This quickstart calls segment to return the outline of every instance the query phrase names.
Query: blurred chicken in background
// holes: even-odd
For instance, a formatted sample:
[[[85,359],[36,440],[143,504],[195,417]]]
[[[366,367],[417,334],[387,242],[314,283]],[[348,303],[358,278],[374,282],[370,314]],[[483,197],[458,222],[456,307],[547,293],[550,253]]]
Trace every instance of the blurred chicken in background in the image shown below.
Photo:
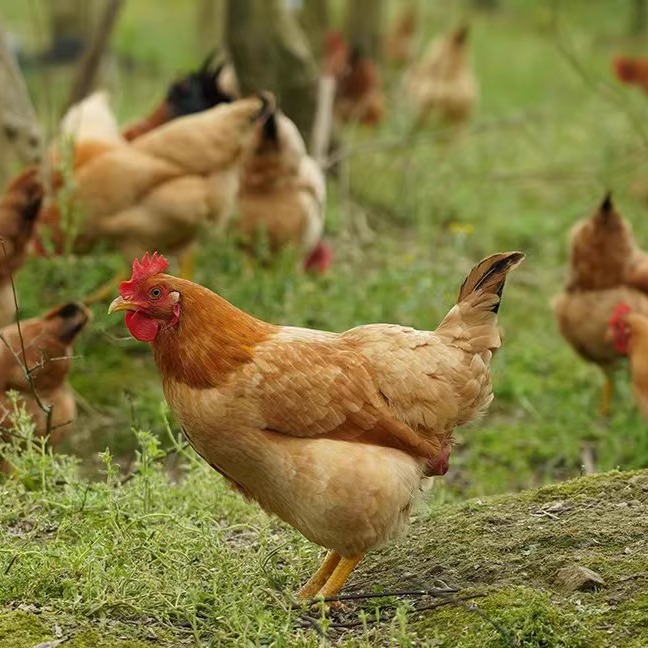
[[[632,384],[634,397],[644,418],[648,421],[648,317],[635,312],[625,303],[620,303],[615,310],[609,323],[608,337],[611,338],[617,352],[629,357]]]
[[[450,34],[441,36],[434,40],[421,60],[413,64],[406,72],[404,78],[404,90],[413,107],[415,124],[422,127],[431,118],[450,124],[459,124],[468,120],[476,106],[479,94],[478,84],[470,63],[468,48],[469,26],[464,24]]]
[[[233,66],[230,62],[222,62],[214,68],[212,60],[215,56],[211,52],[198,69],[175,81],[169,86],[164,100],[148,115],[125,128],[123,135],[128,140],[132,140],[176,118],[204,111],[223,103],[228,103],[240,97],[238,83]]]
[[[618,80],[625,84],[639,86],[644,92],[648,93],[648,57],[634,57],[618,56],[613,59],[613,69]]]
[[[0,345],[0,427],[6,430],[11,427],[12,405],[6,393],[9,389],[17,392],[26,410],[32,417],[37,437],[48,434],[51,445],[59,444],[69,432],[76,415],[76,406],[73,392],[68,382],[68,376],[72,362],[72,343],[90,320],[90,313],[84,306],[74,303],[68,303],[54,308],[43,316],[25,320],[20,325],[12,324],[4,328],[0,332],[7,344]],[[0,471],[7,472],[11,468],[0,455]],[[51,413],[48,417],[42,406],[51,408]],[[7,441],[7,432],[1,437]],[[34,389],[39,397],[34,396]]]
[[[88,254],[98,245],[119,250],[127,258],[152,247],[183,257],[182,276],[191,276],[193,267],[192,243],[206,224],[224,227],[233,211],[239,186],[239,173],[244,151],[250,144],[256,123],[274,108],[274,97],[262,94],[171,121],[128,144],[116,145],[78,140],[74,145],[74,188],[72,204],[66,209],[75,213],[73,228],[65,228],[60,205],[53,201],[42,211],[39,220],[39,233],[59,254],[64,249],[66,236],[73,235],[72,248],[75,253]],[[112,290],[112,283],[88,299],[102,299],[105,291]],[[61,184],[60,174],[54,173],[54,184]]]
[[[409,63],[414,54],[414,41],[420,16],[417,5],[411,1],[404,6],[389,27],[384,40],[383,47],[385,60],[394,65],[401,66]]]
[[[304,142],[295,124],[279,111],[273,111],[264,122],[257,124],[254,139],[242,167],[241,186],[238,200],[240,229],[245,240],[252,243],[260,234],[266,236],[271,253],[290,246],[304,254],[304,269],[323,271],[330,265],[332,255],[328,246],[322,242],[326,188],[324,175],[311,157],[307,155]]]
[[[325,72],[332,75],[336,82],[335,115],[343,122],[358,122],[364,125],[372,126],[382,122],[386,111],[385,98],[381,87],[375,62],[365,55],[359,47],[350,47],[340,32],[329,32],[326,37],[326,46],[324,66]]]
[[[0,235],[2,242],[0,249],[0,326],[5,326],[15,319],[16,308],[11,279],[25,263],[29,244],[33,234],[37,217],[43,200],[43,187],[39,179],[37,167],[30,167],[11,180],[0,200]]]
[[[109,93],[104,90],[97,90],[80,102],[72,106],[64,115],[59,126],[59,135],[65,138],[82,141],[93,140],[117,144],[123,143],[126,141],[122,135],[117,120],[111,107]]]
[[[592,216],[577,223],[570,233],[570,267],[565,289],[554,299],[553,308],[562,335],[582,358],[599,366],[606,378],[601,399],[600,412],[604,417],[609,414],[613,392],[613,377],[622,355],[607,332],[610,320],[619,303],[625,303],[636,313],[648,315],[648,258],[635,241],[631,226],[615,209],[611,196],[607,194],[599,207]]]

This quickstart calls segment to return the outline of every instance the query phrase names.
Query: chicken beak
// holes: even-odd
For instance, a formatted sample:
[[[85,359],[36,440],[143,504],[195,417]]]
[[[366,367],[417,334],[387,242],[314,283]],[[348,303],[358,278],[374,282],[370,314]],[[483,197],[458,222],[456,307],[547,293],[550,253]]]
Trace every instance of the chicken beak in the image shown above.
[[[120,295],[111,303],[109,307],[108,312],[110,314],[121,311],[135,311],[140,307],[135,303],[130,301],[124,300]]]

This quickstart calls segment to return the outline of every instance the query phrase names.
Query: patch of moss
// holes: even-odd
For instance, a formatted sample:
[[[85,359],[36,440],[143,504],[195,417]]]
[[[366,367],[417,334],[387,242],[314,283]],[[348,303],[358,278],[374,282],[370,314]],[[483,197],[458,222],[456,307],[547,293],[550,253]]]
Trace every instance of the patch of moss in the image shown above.
[[[596,648],[604,645],[573,605],[567,606],[554,602],[548,594],[523,587],[510,587],[498,591],[477,602],[478,612],[465,609],[446,607],[427,617],[414,622],[409,630],[425,642],[437,641],[439,646],[450,648],[454,646],[465,648],[504,648],[512,645],[537,648]]]
[[[150,648],[151,643],[145,643],[140,641],[129,639],[118,638],[106,636],[94,630],[87,630],[76,635],[70,642],[66,642],[65,646],[69,648]]]
[[[611,473],[583,478],[519,494],[471,501],[462,505],[436,507],[412,525],[409,535],[378,554],[370,555],[364,568],[349,586],[349,590],[366,591],[378,582],[382,591],[431,588],[442,581],[463,591],[486,594],[474,604],[500,627],[499,631],[480,614],[452,606],[429,612],[422,618],[410,617],[415,632],[444,646],[506,646],[512,637],[522,646],[536,647],[553,646],[648,646],[648,597],[644,594],[648,584],[648,471],[629,473]],[[559,569],[571,565],[584,566],[601,574],[606,586],[594,592],[563,592],[554,580]]]
[[[19,610],[0,613],[0,648],[31,648],[36,645],[49,639],[53,638],[53,634],[44,622],[37,615]]]

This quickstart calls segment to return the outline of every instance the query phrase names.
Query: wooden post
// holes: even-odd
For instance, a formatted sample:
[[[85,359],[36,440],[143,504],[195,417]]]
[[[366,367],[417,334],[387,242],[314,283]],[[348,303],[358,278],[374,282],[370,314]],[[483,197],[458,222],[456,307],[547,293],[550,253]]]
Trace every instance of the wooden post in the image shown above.
[[[224,0],[197,0],[197,21],[198,41],[200,50],[199,55],[204,57],[206,53],[215,49],[220,49],[223,43],[224,37]]]
[[[80,64],[74,81],[68,102],[67,108],[80,101],[88,95],[96,79],[102,59],[108,46],[109,40],[117,20],[121,8],[124,0],[107,0],[104,12],[96,27],[94,37],[88,45]]]
[[[347,26],[346,24],[347,39],[351,47],[358,47],[364,55],[375,61],[381,57],[381,32],[384,4],[382,0],[348,0]]]
[[[321,60],[324,53],[325,41],[326,33],[329,29],[330,20],[328,0],[303,0],[303,5],[298,15],[300,23],[309,41],[312,50],[317,60]]]
[[[8,46],[4,30],[0,27],[0,191],[11,173],[11,158],[16,158],[23,164],[34,164],[40,161],[42,154],[42,134],[22,74]]]
[[[227,0],[226,23],[227,48],[232,57],[242,96],[268,88],[275,93],[280,107],[295,123],[306,142],[310,141],[317,97],[317,67],[306,38],[292,15],[288,12],[284,0]]]

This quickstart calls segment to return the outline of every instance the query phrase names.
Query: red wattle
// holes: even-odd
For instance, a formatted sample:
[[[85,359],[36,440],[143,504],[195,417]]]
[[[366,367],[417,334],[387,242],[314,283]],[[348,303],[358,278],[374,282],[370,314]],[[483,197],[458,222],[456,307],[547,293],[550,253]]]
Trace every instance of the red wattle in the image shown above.
[[[158,332],[160,325],[158,321],[148,316],[143,311],[128,311],[125,316],[125,323],[132,336],[139,341],[144,342],[152,342],[155,338]]]

